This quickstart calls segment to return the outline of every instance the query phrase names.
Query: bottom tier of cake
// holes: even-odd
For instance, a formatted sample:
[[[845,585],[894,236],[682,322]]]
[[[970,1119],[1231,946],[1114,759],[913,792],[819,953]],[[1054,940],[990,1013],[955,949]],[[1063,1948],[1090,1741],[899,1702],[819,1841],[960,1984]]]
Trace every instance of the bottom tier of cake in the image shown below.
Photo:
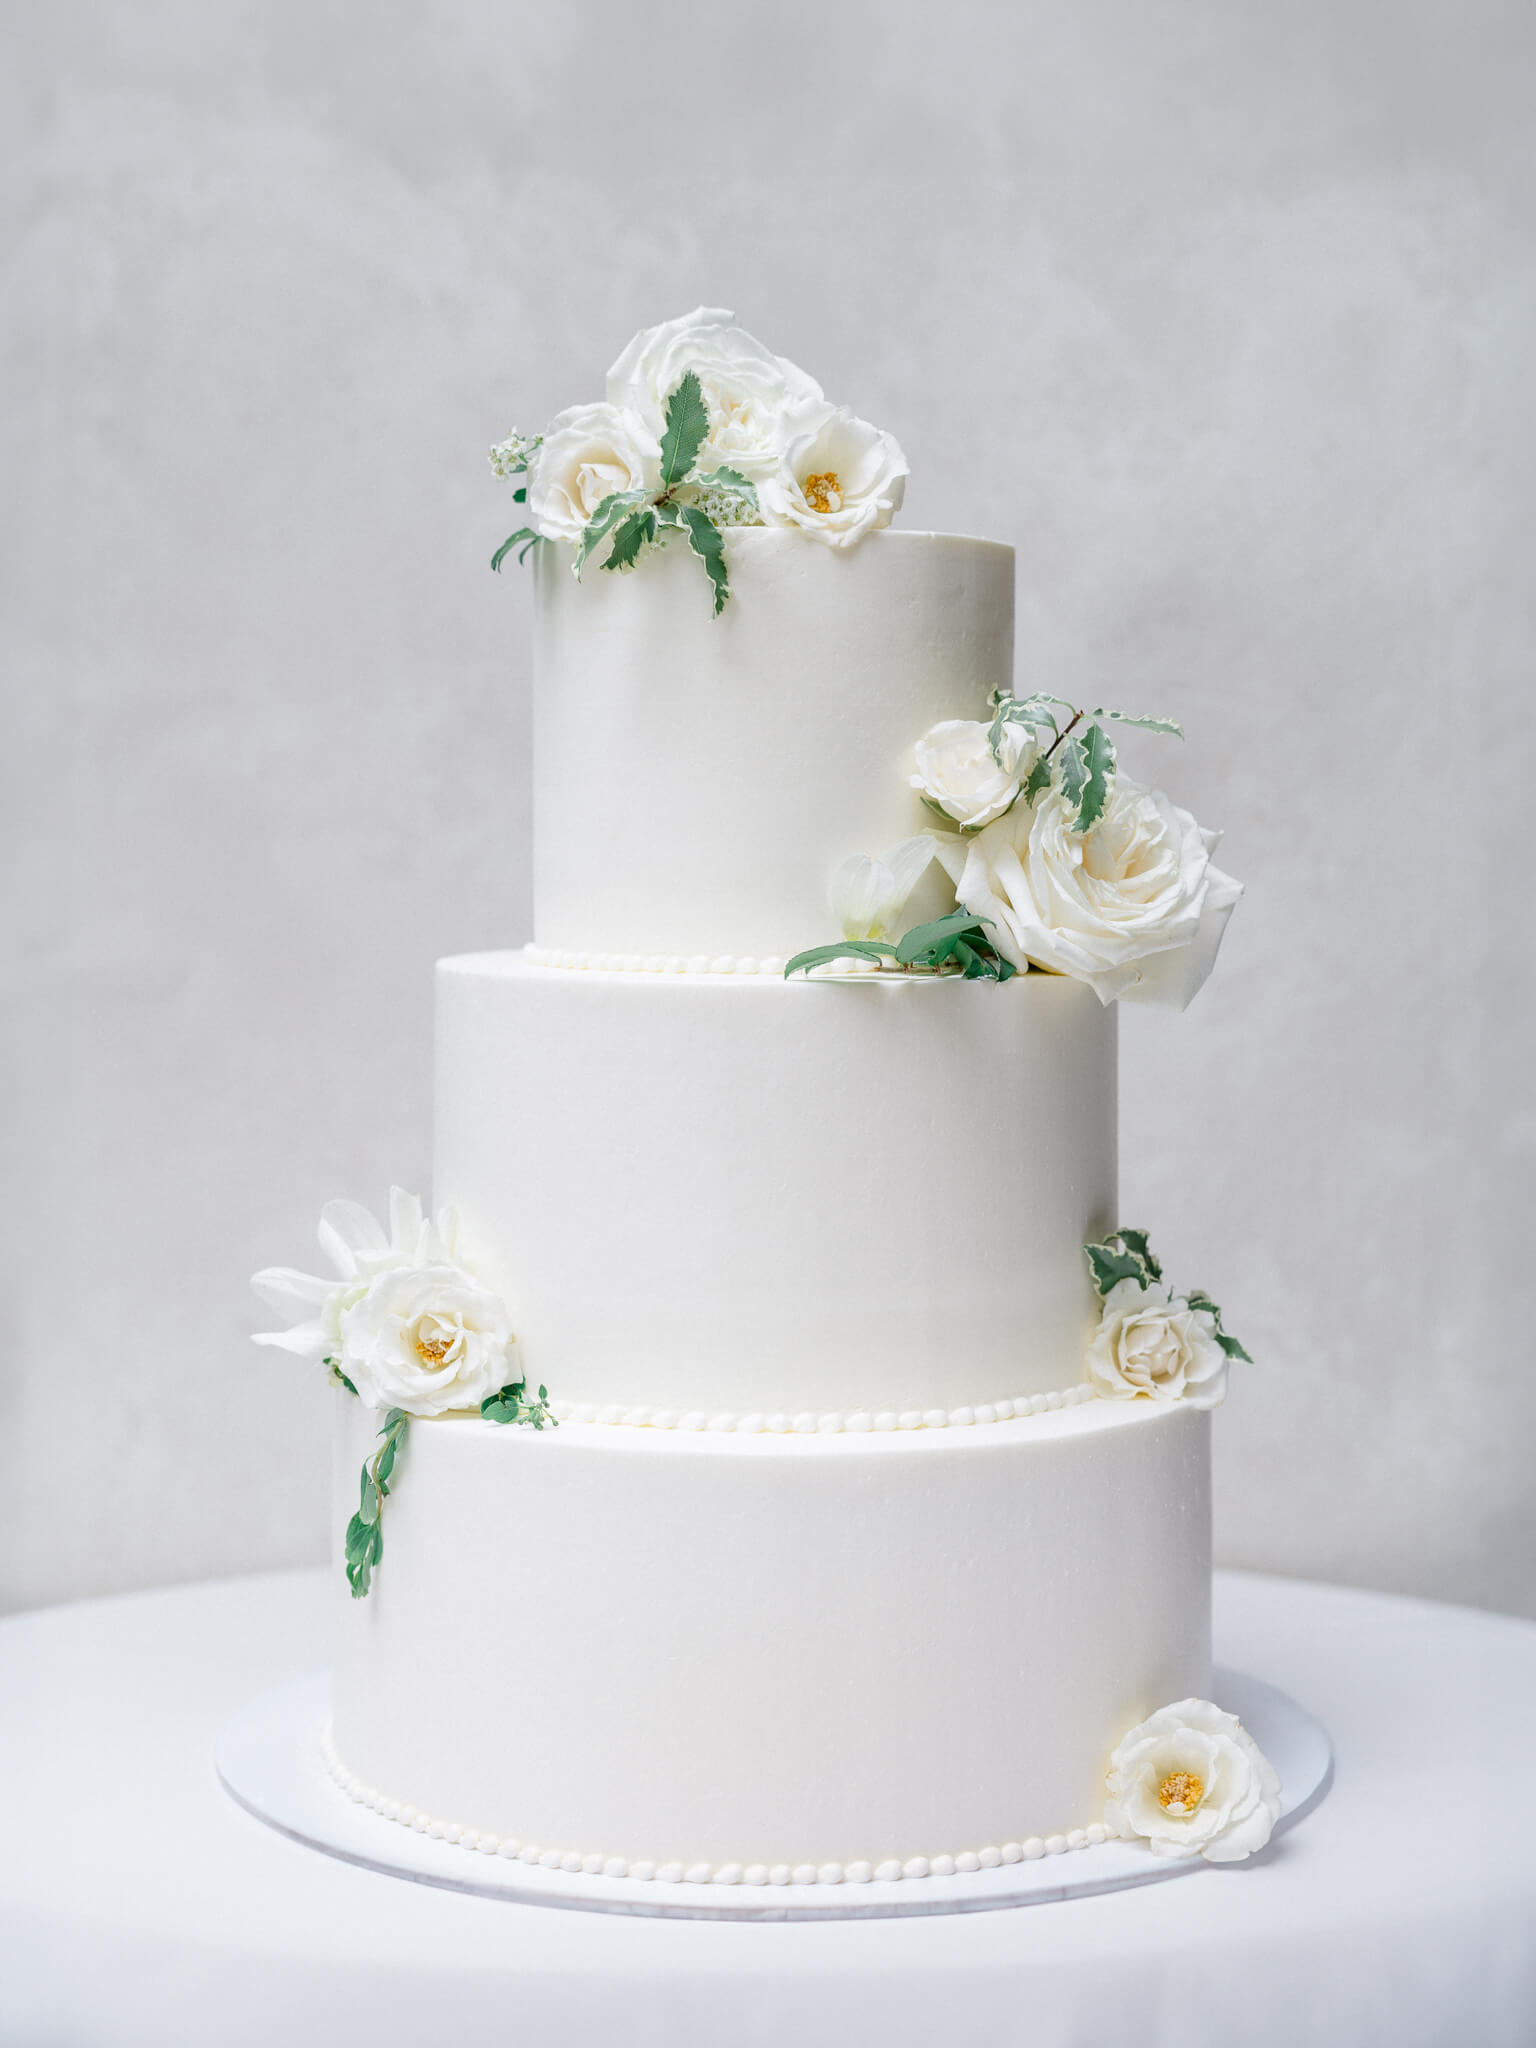
[[[339,1631],[333,1695],[333,1770],[392,1817],[511,1855],[624,1877],[913,1876],[1100,1838],[1106,1759],[1125,1731],[1163,1703],[1209,1692],[1209,1416],[1190,1407],[1096,1401],[989,1427],[814,1437],[665,1432],[573,1422],[543,1433],[466,1418],[413,1423],[385,1513],[385,1548],[368,1599],[352,1601],[338,1567]],[[379,1417],[338,1394],[338,1510],[346,1519]]]

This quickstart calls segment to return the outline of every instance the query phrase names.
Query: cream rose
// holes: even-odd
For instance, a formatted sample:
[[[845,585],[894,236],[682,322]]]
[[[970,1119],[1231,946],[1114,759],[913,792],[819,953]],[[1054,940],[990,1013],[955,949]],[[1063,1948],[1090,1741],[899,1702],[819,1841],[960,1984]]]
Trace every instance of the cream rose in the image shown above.
[[[938,723],[917,743],[914,752],[916,771],[909,779],[911,786],[965,830],[977,831],[1007,812],[1019,797],[1022,781],[1040,750],[1030,734],[1016,724],[1003,726],[1000,762],[991,750],[987,723],[967,720],[949,720]]]
[[[1104,1823],[1122,1838],[1145,1840],[1156,1854],[1173,1857],[1198,1854],[1213,1862],[1240,1860],[1266,1846],[1280,1813],[1280,1780],[1238,1719],[1205,1700],[1189,1699],[1162,1708],[1127,1733],[1110,1758]]]
[[[289,1329],[255,1335],[256,1344],[281,1348],[317,1362],[341,1355],[343,1317],[379,1274],[392,1270],[448,1263],[454,1259],[457,1224],[453,1210],[443,1210],[435,1222],[425,1216],[419,1198],[395,1187],[391,1190],[388,1235],[373,1214],[357,1202],[338,1200],[325,1204],[318,1232],[319,1242],[340,1278],[333,1279],[284,1268],[265,1269],[252,1277],[252,1287],[264,1304],[289,1320]]]
[[[1102,819],[1084,835],[1071,830],[1073,811],[1057,788],[1042,794],[1032,809],[1021,804],[968,840],[941,844],[940,855],[956,884],[957,899],[977,915],[993,919],[997,946],[1021,967],[1026,961],[1088,982],[1105,1004],[1115,999],[1185,1008],[1208,976],[1241,886],[1210,861],[1220,835],[1202,828],[1163,794],[1117,775]]]
[[[1119,1281],[1104,1298],[1099,1328],[1090,1344],[1087,1360],[1089,1377],[1097,1395],[1123,1399],[1148,1397],[1164,1403],[1184,1399],[1196,1408],[1212,1408],[1223,1400],[1229,1359],[1218,1341],[1215,1319],[1208,1311],[1192,1309],[1184,1298],[1173,1296],[1161,1281],[1144,1285],[1131,1278]]]
[[[774,354],[736,323],[734,314],[724,309],[700,307],[689,315],[643,331],[633,339],[607,374],[608,404],[638,416],[657,438],[663,432],[666,401],[690,370],[698,377],[711,426],[695,467],[702,473],[727,465],[756,482],[772,473],[778,466],[786,441],[785,416],[807,405],[825,407],[821,387],[794,364]]]
[[[603,500],[616,492],[635,490],[654,492],[660,489],[660,445],[639,415],[601,402],[568,408],[557,416],[530,458],[527,471],[527,510],[531,522],[545,538],[576,543]]]
[[[844,408],[811,408],[790,424],[791,434],[778,467],[759,487],[759,502],[767,524],[796,527],[835,548],[852,546],[867,532],[887,526],[902,502],[909,464],[894,438]]]
[[[382,1272],[342,1317],[341,1367],[365,1402],[376,1408],[400,1407],[413,1416],[435,1416],[454,1409],[474,1408],[516,1376],[515,1343],[504,1304],[455,1265],[435,1265]]]

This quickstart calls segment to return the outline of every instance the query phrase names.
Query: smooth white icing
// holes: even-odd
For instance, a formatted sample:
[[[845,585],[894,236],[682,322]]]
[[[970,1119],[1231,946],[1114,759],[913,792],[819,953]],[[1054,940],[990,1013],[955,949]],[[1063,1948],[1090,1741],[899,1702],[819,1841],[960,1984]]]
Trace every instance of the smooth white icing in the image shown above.
[[[1102,1809],[1105,1761],[1121,1734],[1166,1700],[1209,1693],[1208,1415],[1188,1407],[1094,1401],[995,1428],[776,1436],[566,1427],[540,1433],[468,1419],[416,1422],[385,1515],[385,1553],[368,1600],[351,1602],[339,1572],[334,1746],[355,1778],[435,1825],[518,1842],[518,1855],[623,1861],[629,1876],[679,1871],[838,1865],[961,1867],[959,1856],[1034,1838],[1051,1854]],[[338,1392],[337,1516],[350,1513],[375,1417]]]
[[[795,1883],[856,1884],[965,1874],[1101,1845],[1112,1836],[1102,1821],[1046,1838],[1034,1836],[957,1853],[884,1859],[876,1866],[866,1859],[797,1864],[674,1862],[660,1865],[652,1858],[629,1859],[592,1852],[561,1851],[430,1817],[370,1786],[349,1769],[337,1753],[331,1723],[321,1737],[322,1755],[333,1781],[350,1798],[384,1818],[477,1853],[563,1871],[620,1879],[757,1887]]]
[[[1025,975],[1003,985],[882,976],[788,983],[759,976],[659,976],[537,968],[512,952],[440,962],[438,981],[435,1200],[458,1210],[461,1257],[508,1303],[530,1374],[562,1401],[703,1415],[819,1417],[914,1412],[935,1427],[966,1405],[1057,1391],[1077,1376],[1099,1314],[1081,1248],[1115,1226],[1115,1012],[1067,977]]]
[[[541,948],[646,958],[780,958],[838,935],[826,905],[830,876],[848,854],[881,852],[933,821],[908,785],[912,745],[938,719],[983,716],[989,691],[1012,681],[1014,550],[993,542],[894,529],[872,534],[847,552],[825,549],[792,532],[737,528],[726,537],[733,595],[723,615],[713,618],[698,562],[680,545],[653,553],[640,575],[570,574],[570,548],[541,547],[535,556],[534,714],[534,935]],[[912,919],[939,907],[944,882],[935,869]]]

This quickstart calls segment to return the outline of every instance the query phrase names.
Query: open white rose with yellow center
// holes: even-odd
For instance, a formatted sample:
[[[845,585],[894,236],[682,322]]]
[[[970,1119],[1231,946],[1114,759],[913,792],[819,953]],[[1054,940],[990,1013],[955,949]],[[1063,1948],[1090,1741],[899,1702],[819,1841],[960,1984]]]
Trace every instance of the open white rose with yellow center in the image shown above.
[[[1113,1753],[1107,1778],[1106,1825],[1124,1839],[1144,1839],[1156,1854],[1172,1857],[1200,1855],[1213,1862],[1240,1860],[1266,1846],[1280,1813],[1280,1780],[1238,1719],[1206,1700],[1188,1699],[1162,1708],[1127,1733]]]
[[[785,417],[807,405],[824,406],[822,388],[794,363],[775,355],[736,322],[734,313],[724,309],[699,307],[689,315],[642,331],[632,340],[607,374],[608,403],[639,417],[658,440],[664,428],[666,402],[690,370],[698,378],[710,425],[696,465],[701,475],[726,465],[755,482],[776,470],[786,442]]]
[[[515,1378],[515,1341],[504,1304],[457,1266],[444,1264],[382,1272],[347,1309],[342,1319],[341,1368],[366,1404],[381,1409],[397,1407],[414,1416],[436,1416],[452,1410],[475,1408]]]
[[[994,922],[996,946],[1021,967],[1027,962],[1086,981],[1106,1004],[1115,999],[1185,1008],[1208,976],[1241,886],[1211,863],[1220,835],[1206,830],[1162,793],[1117,775],[1101,819],[1084,834],[1073,830],[1074,807],[1056,787],[1042,794],[1032,809],[1021,804],[967,840],[941,843],[940,852],[963,906]]]
[[[660,443],[638,414],[608,404],[595,403],[570,407],[556,416],[528,463],[526,478],[528,516],[540,534],[549,539],[579,543],[586,527],[605,498],[617,492],[660,490]]]
[[[909,464],[894,438],[843,408],[811,407],[789,424],[790,436],[776,470],[761,482],[758,497],[764,520],[770,525],[796,527],[835,548],[850,547],[870,531],[887,526],[902,502]]]
[[[915,769],[909,783],[934,807],[967,831],[978,831],[1004,814],[1017,802],[1023,781],[1040,750],[1032,734],[1017,725],[1004,725],[1000,743],[1000,760],[989,744],[989,727],[985,722],[958,719],[941,721],[918,741],[914,750]]]
[[[310,1275],[291,1268],[266,1268],[252,1277],[252,1288],[265,1305],[290,1321],[288,1329],[254,1335],[255,1343],[284,1349],[317,1362],[341,1355],[343,1317],[381,1272],[453,1262],[457,1228],[454,1211],[443,1210],[435,1222],[424,1215],[420,1199],[396,1187],[390,1194],[388,1235],[373,1214],[357,1202],[338,1200],[325,1204],[318,1232],[319,1242],[340,1278]]]
[[[1213,1408],[1224,1398],[1229,1358],[1219,1341],[1214,1315],[1172,1294],[1163,1282],[1118,1281],[1104,1298],[1100,1324],[1086,1355],[1089,1378],[1097,1395],[1122,1399],[1143,1397],[1162,1402],[1185,1401],[1198,1408]]]

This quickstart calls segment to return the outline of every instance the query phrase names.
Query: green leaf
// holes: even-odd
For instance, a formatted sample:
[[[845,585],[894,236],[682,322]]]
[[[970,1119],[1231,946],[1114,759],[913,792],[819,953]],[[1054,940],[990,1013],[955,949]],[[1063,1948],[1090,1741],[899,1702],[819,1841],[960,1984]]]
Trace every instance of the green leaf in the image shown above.
[[[1154,1280],[1163,1278],[1161,1265],[1151,1252],[1148,1231],[1122,1226],[1113,1235],[1112,1241],[1116,1241],[1133,1254],[1141,1259]]]
[[[1115,1235],[1102,1243],[1085,1245],[1084,1250],[1095,1289],[1104,1298],[1120,1281],[1133,1280],[1140,1287],[1148,1287],[1154,1277],[1141,1255],[1125,1249]]]
[[[691,547],[703,562],[714,589],[713,613],[717,618],[723,610],[729,596],[729,580],[724,539],[720,531],[704,512],[695,506],[685,505],[679,508]]]
[[[1110,780],[1115,772],[1116,754],[1113,742],[1101,724],[1090,722],[1084,730],[1081,749],[1085,767],[1085,775],[1073,829],[1080,833],[1088,831],[1102,816],[1107,802]]]
[[[499,571],[506,556],[515,548],[522,546],[522,553],[518,560],[524,559],[527,553],[544,538],[536,529],[525,526],[512,533],[496,550],[491,560],[492,571]]]
[[[338,1361],[333,1357],[325,1360],[333,1384],[345,1389],[355,1397],[357,1396],[357,1388],[347,1375],[342,1371]]]
[[[1096,718],[1105,718],[1122,724],[1172,736],[1184,737],[1182,726],[1174,720],[1153,716],[1127,714],[1119,710],[1097,707],[1091,715]]]
[[[1022,787],[1023,800],[1032,808],[1041,793],[1050,787],[1052,776],[1052,765],[1045,755],[1041,754],[1034,761]]]
[[[1224,1331],[1222,1324],[1222,1311],[1204,1290],[1192,1290],[1185,1297],[1190,1309],[1207,1313],[1213,1318],[1216,1340],[1228,1358],[1253,1363],[1251,1356],[1237,1339]]]
[[[988,731],[988,745],[995,759],[1000,759],[1003,731],[1008,724],[1023,725],[1039,737],[1048,732],[1054,737],[1061,728],[1052,708],[1072,710],[1071,703],[1042,692],[1034,692],[1023,698],[1001,691],[994,691],[992,699],[996,712]]]
[[[942,917],[914,926],[899,940],[895,952],[896,959],[903,965],[914,963],[923,955],[946,944],[981,923],[971,911],[962,907]]]
[[[661,443],[661,481],[669,489],[689,475],[709,429],[709,420],[697,374],[690,369],[667,400],[665,412],[665,428]]]
[[[742,498],[756,514],[760,509],[756,487],[753,482],[740,472],[728,466],[721,466],[709,474],[692,479],[699,490],[718,490],[727,491]]]
[[[656,538],[657,518],[652,508],[644,507],[631,513],[618,525],[610,551],[600,566],[606,571],[624,571],[633,567],[642,548]]]
[[[844,957],[877,961],[896,957],[896,948],[883,942],[868,940],[845,940],[804,951],[789,960],[784,970],[785,979],[797,972],[807,972],[813,968]]]
[[[632,507],[647,503],[649,493],[641,490],[611,493],[600,502],[584,530],[573,566],[578,581],[586,558],[624,518]]]
[[[538,1429],[557,1426],[554,1418],[548,1411],[547,1390],[541,1386],[535,1403],[526,1400],[526,1377],[504,1386],[495,1394],[482,1401],[480,1411],[482,1418],[503,1425],[522,1424]]]
[[[519,487],[512,493],[514,502],[521,503],[525,503],[527,499],[527,491],[526,487]]]

